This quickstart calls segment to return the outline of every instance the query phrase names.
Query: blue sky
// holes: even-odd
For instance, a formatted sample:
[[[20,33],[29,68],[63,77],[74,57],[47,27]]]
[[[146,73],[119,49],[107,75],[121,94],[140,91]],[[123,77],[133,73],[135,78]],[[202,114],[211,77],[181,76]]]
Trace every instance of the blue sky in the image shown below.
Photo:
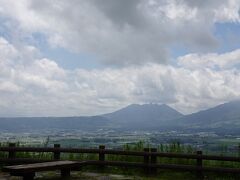
[[[215,26],[215,33],[214,31],[215,36],[219,39],[220,43],[220,45],[218,49],[216,50],[220,53],[222,53],[232,51],[239,48],[240,44],[240,27],[239,23],[235,23],[233,22],[231,23],[216,23]]]
[[[148,103],[167,104],[183,113],[187,114],[240,98],[240,46],[240,0],[211,0],[207,1],[193,0],[185,0],[181,1],[173,0],[139,0],[125,1],[103,0],[56,1],[24,0],[0,0],[0,116],[60,116],[93,115],[109,112],[133,103],[143,104]]]

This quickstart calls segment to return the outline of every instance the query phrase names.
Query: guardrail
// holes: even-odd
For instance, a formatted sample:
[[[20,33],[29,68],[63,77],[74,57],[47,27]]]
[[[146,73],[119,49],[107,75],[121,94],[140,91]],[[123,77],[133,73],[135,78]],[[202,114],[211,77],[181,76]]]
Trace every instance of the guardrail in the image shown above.
[[[98,160],[90,160],[86,161],[86,165],[98,165],[102,168],[105,166],[133,167],[144,168],[144,172],[147,174],[156,174],[158,169],[168,169],[184,171],[195,171],[198,177],[202,177],[204,172],[236,173],[240,174],[240,157],[221,156],[211,155],[203,155],[201,151],[197,151],[196,154],[171,153],[157,152],[157,148],[144,148],[143,151],[127,151],[121,150],[105,149],[105,145],[101,145],[98,149],[71,148],[64,148],[60,147],[60,144],[54,144],[54,147],[16,147],[15,143],[10,143],[8,147],[0,147],[0,152],[8,152],[8,156],[5,158],[0,158],[0,163],[13,163],[17,164],[22,163],[29,163],[40,162],[53,161],[60,160],[61,153],[77,153],[98,154]],[[52,159],[40,159],[20,158],[16,158],[16,152],[45,152],[52,153]],[[202,162],[206,160],[227,161],[234,162],[238,162],[239,166],[237,168],[221,167],[205,167]],[[142,162],[113,161],[107,161],[104,155],[121,155],[132,156],[143,157]],[[189,165],[179,164],[162,164],[160,158],[190,159],[196,160],[194,164]]]

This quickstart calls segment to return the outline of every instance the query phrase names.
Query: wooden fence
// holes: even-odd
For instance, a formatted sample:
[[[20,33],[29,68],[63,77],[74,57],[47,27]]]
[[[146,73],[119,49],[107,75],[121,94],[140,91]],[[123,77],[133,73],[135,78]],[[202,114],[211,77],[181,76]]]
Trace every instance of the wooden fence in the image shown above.
[[[77,153],[98,154],[98,160],[89,160],[85,161],[85,165],[98,165],[101,167],[107,166],[130,167],[136,167],[143,168],[146,174],[156,174],[158,169],[168,169],[184,171],[192,171],[196,172],[197,176],[201,177],[204,172],[230,173],[239,174],[240,172],[240,157],[220,156],[210,155],[206,155],[202,154],[202,151],[197,151],[196,154],[170,153],[157,152],[157,148],[144,148],[143,151],[129,151],[119,150],[105,149],[105,146],[101,145],[98,149],[69,148],[64,148],[60,147],[60,144],[55,144],[54,147],[16,147],[14,143],[10,143],[8,147],[0,147],[0,152],[8,152],[8,157],[0,158],[0,163],[14,163],[12,164],[28,163],[52,161],[60,160],[61,153]],[[50,160],[43,159],[17,158],[16,155],[17,152],[45,152],[52,153],[52,159]],[[202,162],[206,160],[226,161],[239,163],[237,168],[221,167],[212,167],[204,166]],[[105,155],[114,155],[119,156],[121,155],[142,157],[142,162],[111,161],[106,160]],[[189,159],[193,159],[195,162],[195,164],[188,165],[180,164],[165,164],[161,163],[161,158]]]

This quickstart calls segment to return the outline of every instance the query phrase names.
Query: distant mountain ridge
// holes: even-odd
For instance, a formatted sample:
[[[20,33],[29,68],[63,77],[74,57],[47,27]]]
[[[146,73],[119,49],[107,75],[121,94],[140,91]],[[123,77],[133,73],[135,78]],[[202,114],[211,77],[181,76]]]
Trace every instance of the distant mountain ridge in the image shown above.
[[[45,129],[75,129],[87,131],[94,131],[100,129],[111,129],[134,130],[167,130],[172,129],[186,131],[184,130],[199,131],[205,131],[234,132],[239,134],[240,130],[240,100],[219,105],[215,107],[195,113],[188,115],[184,115],[167,105],[163,104],[162,105],[156,104],[142,104],[144,105],[133,104],[114,112],[97,116],[67,117],[35,117],[27,118],[23,117],[15,118],[0,118],[0,130],[13,131],[38,130]]]
[[[195,113],[181,117],[176,123],[180,127],[182,127],[190,129],[215,129],[224,131],[224,130],[240,132],[240,100],[235,100],[237,101],[232,101],[227,103],[221,104],[215,107]]]
[[[145,104],[141,105],[137,104],[133,104],[126,107],[116,111],[115,112],[103,115],[102,116],[110,120],[111,120],[112,124],[114,124],[118,127],[130,129],[148,129],[155,128],[159,126],[164,124],[165,125],[170,123],[170,122],[183,116],[183,115],[174,109],[165,104],[160,105],[158,104]]]

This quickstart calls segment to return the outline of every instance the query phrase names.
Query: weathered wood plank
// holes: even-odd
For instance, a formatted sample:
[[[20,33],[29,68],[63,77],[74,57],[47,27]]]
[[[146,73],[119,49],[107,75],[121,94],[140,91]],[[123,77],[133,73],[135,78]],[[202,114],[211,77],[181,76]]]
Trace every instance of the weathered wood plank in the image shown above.
[[[80,166],[80,165],[84,164],[84,162],[68,161],[56,161],[52,162],[37,163],[31,164],[19,165],[11,166],[7,166],[2,169],[7,172],[11,172],[19,174],[20,173],[32,172],[43,171],[49,170],[64,169],[70,169],[74,167]]]
[[[0,151],[5,152],[13,151],[18,152],[52,152],[71,153],[91,153],[95,154],[101,152],[105,154],[120,155],[142,156],[149,155],[155,155],[159,157],[177,158],[190,159],[199,159],[199,155],[195,154],[175,153],[155,152],[132,151],[117,150],[107,149],[102,150],[100,149],[94,149],[74,148],[61,148],[41,147],[0,147]],[[214,160],[229,161],[240,162],[240,157],[223,156],[209,155],[201,155],[201,159],[204,160]]]

